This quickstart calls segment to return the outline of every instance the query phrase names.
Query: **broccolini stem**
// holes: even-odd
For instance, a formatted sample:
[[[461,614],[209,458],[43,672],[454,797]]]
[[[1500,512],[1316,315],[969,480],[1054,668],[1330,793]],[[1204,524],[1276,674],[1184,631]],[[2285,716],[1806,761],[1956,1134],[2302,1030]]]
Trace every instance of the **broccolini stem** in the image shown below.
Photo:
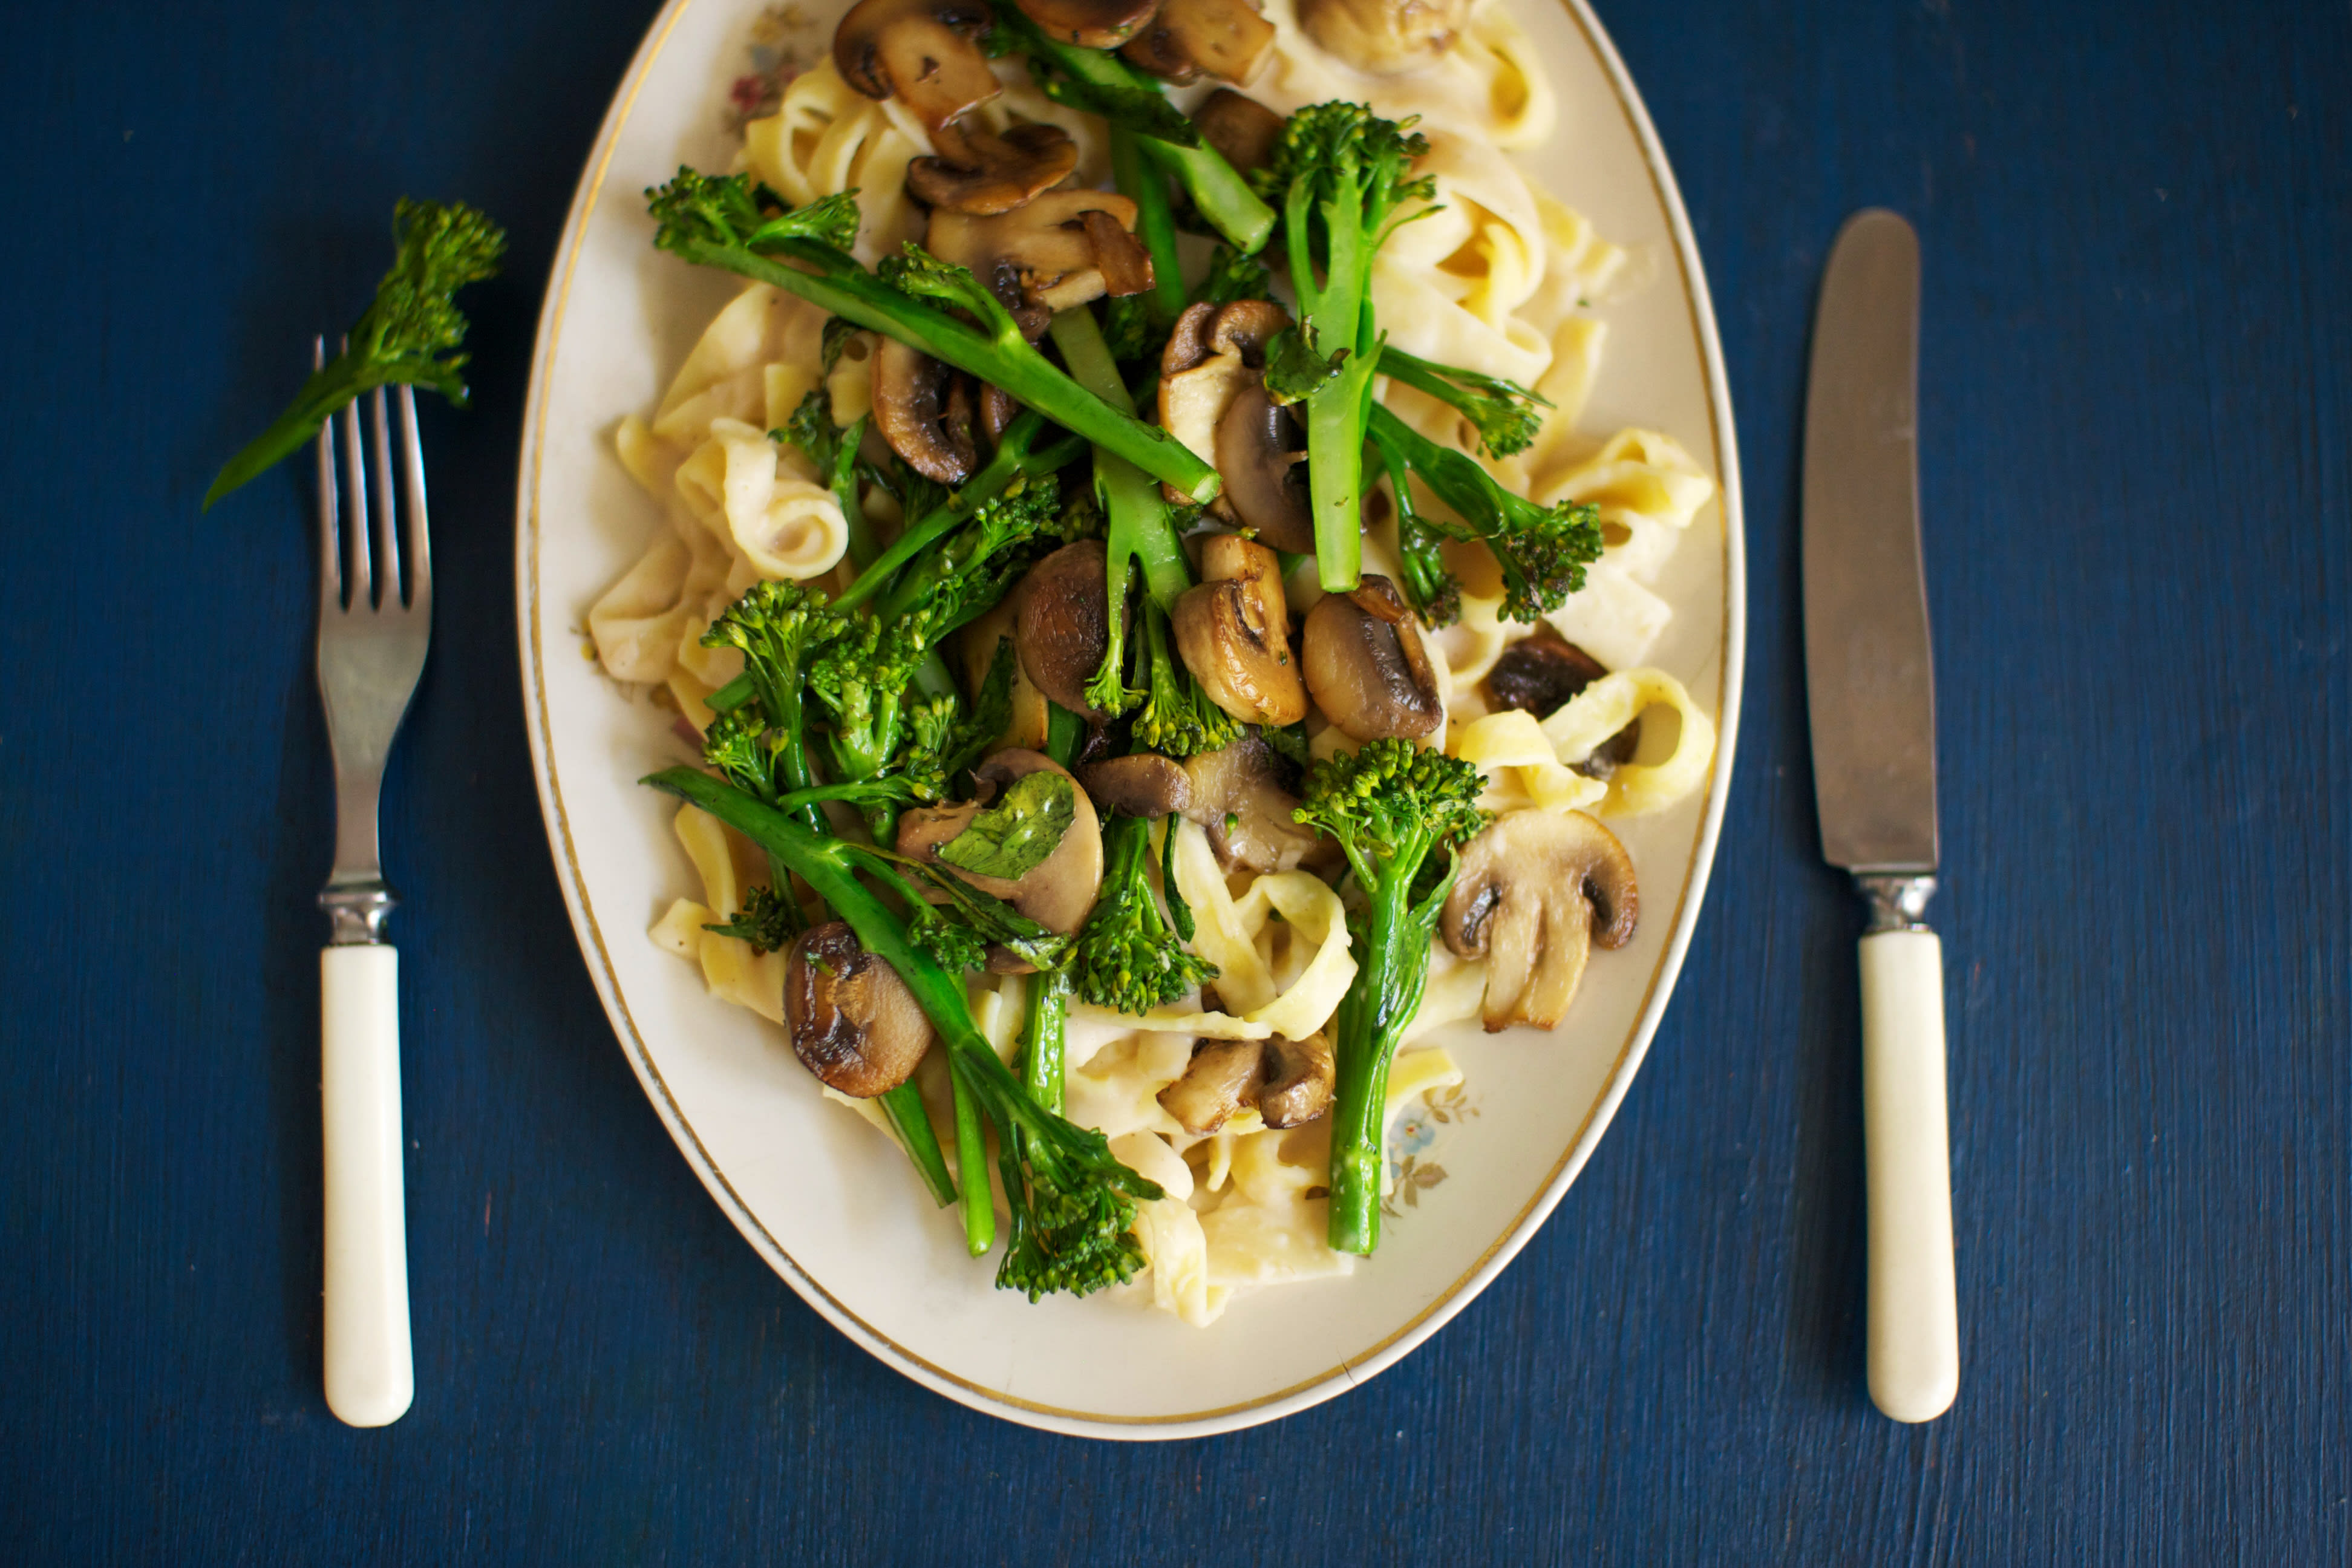
[[[1085,739],[1087,728],[1085,720],[1077,714],[1047,700],[1048,727],[1045,754],[1065,769],[1071,767]]]
[[[1191,568],[1167,503],[1151,479],[1115,455],[1097,448],[1096,459],[1097,485],[1108,526],[1107,579],[1112,599],[1123,603],[1128,584],[1127,563],[1130,559],[1142,564],[1147,588],[1164,610],[1192,585]],[[1082,308],[1056,314],[1049,330],[1073,377],[1089,391],[1117,407],[1130,411],[1136,406],[1092,313]],[[1122,618],[1114,613],[1111,625],[1118,627]]]
[[[927,1188],[940,1207],[956,1202],[957,1192],[918,1088],[911,1078],[878,1097],[878,1101]]]
[[[995,1237],[995,1210],[988,1174],[984,1129],[977,1088],[966,1080],[968,1070],[961,1058],[950,1052],[949,1061],[953,1095],[955,1139],[966,1242],[971,1257],[983,1257],[992,1247]]]
[[[1328,1227],[1328,1243],[1337,1251],[1369,1256],[1379,1244],[1381,1182],[1385,1163],[1386,1098],[1390,1067],[1403,1033],[1418,1011],[1427,984],[1428,931],[1414,921],[1409,906],[1411,876],[1385,879],[1370,896],[1370,908],[1363,921],[1362,966],[1339,1007],[1335,1027],[1336,1101],[1333,1111]]]
[[[1035,478],[1068,466],[1087,450],[1086,443],[1069,437],[1041,448],[1032,447],[1045,423],[1034,410],[1025,410],[1006,427],[992,458],[943,505],[909,523],[891,546],[874,560],[834,601],[837,609],[852,609],[884,590],[901,569],[1010,488],[1016,479]]]
[[[1221,482],[1215,471],[1167,433],[1124,415],[1086,393],[1013,330],[998,332],[972,326],[913,298],[862,268],[849,269],[841,253],[807,240],[783,241],[778,256],[762,255],[740,245],[720,245],[682,234],[667,237],[667,247],[690,263],[717,267],[791,292],[859,326],[886,334],[996,385],[1016,401],[1096,444],[1114,451],[1197,500],[1206,501],[1220,492]],[[793,260],[821,270],[802,270]]]
[[[1043,970],[1030,979],[1024,1039],[1023,1085],[1040,1107],[1058,1114],[1063,1110],[1066,1016],[1072,986],[1066,969]]]
[[[1150,319],[1155,325],[1165,330],[1185,308],[1185,292],[1176,245],[1175,228],[1163,171],[1156,165],[1147,167],[1140,148],[1140,137],[1115,123],[1109,128],[1114,184],[1118,191],[1138,203],[1136,234],[1144,245],[1153,265],[1153,285],[1149,296]]]

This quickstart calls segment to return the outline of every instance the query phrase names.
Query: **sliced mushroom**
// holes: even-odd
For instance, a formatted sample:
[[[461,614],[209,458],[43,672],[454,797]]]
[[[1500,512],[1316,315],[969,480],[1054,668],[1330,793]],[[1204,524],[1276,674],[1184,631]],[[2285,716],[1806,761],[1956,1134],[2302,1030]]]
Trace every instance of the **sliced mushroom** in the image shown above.
[[[1470,9],[1471,0],[1299,0],[1298,16],[1303,29],[1318,47],[1370,75],[1399,75],[1422,68],[1452,48]]]
[[[907,191],[927,205],[980,216],[1002,214],[1021,206],[1073,174],[1078,160],[1078,147],[1063,128],[1044,122],[1016,124],[1000,135],[959,121],[939,128],[933,138],[939,155],[912,159],[906,167]]]
[[[877,100],[897,96],[934,132],[964,111],[996,96],[1001,88],[978,41],[991,26],[993,16],[984,0],[861,0],[840,19],[833,43],[834,58],[840,75],[856,91]]]
[[[1265,1042],[1265,1082],[1258,1094],[1257,1107],[1267,1128],[1284,1129],[1303,1125],[1326,1114],[1331,1103],[1335,1074],[1334,1056],[1328,1041],[1320,1034],[1298,1042],[1276,1035]]]
[[[919,472],[942,485],[959,485],[971,478],[978,466],[970,384],[947,365],[895,339],[885,338],[876,357],[871,387],[876,426],[891,448]]]
[[[1184,763],[1192,786],[1192,806],[1183,815],[1203,827],[1221,867],[1228,870],[1242,868],[1259,873],[1297,868],[1318,847],[1318,836],[1297,822],[1293,815],[1301,800],[1283,785],[1278,759],[1261,737],[1252,734],[1220,751],[1198,754]]]
[[[1253,1040],[1203,1040],[1196,1041],[1193,1055],[1183,1075],[1158,1093],[1159,1103],[1190,1132],[1202,1136],[1220,1130],[1234,1115],[1256,1103],[1265,1067],[1264,1042]]]
[[[1152,19],[1160,0],[1016,0],[1021,11],[1050,37],[1091,49],[1110,49],[1122,45]]]
[[[1018,601],[1015,638],[1024,670],[1032,682],[1053,701],[1089,720],[1108,717],[1087,702],[1086,689],[1108,653],[1109,638],[1106,548],[1100,540],[1081,540],[1059,548],[1032,568],[1016,591]]]
[[[1220,425],[1239,396],[1261,381],[1267,344],[1292,323],[1288,313],[1270,300],[1243,300],[1219,306],[1202,301],[1181,313],[1162,353],[1158,407],[1162,426],[1202,459],[1222,469]],[[1268,506],[1259,500],[1264,486],[1252,489],[1255,521],[1244,517],[1226,494],[1211,503],[1211,512],[1223,521],[1264,531],[1270,521],[1278,532],[1286,531]],[[1305,477],[1303,468],[1295,476],[1305,512]],[[1298,444],[1286,434],[1272,445],[1286,448]],[[1185,499],[1169,489],[1171,500]]]
[[[1085,211],[1082,219],[1084,232],[1093,246],[1096,262],[1103,276],[1105,293],[1114,297],[1125,297],[1145,292],[1153,287],[1154,276],[1151,259],[1141,241],[1111,213],[1099,209]]]
[[[1190,82],[1203,73],[1228,82],[1245,85],[1261,70],[1275,44],[1276,30],[1247,0],[1166,0],[1122,52],[1128,61],[1146,71],[1179,84]]]
[[[788,947],[783,999],[789,1037],[796,1056],[819,1079],[840,1093],[868,1099],[898,1087],[912,1074],[933,1038],[931,1025],[903,980],[886,960],[866,952],[849,925],[837,920],[804,932]]]
[[[1484,1023],[1490,1033],[1520,1022],[1549,1029],[1559,1023],[1575,994],[1592,943],[1614,950],[1631,941],[1638,918],[1638,895],[1633,863],[1620,841],[1599,821],[1582,813],[1526,809],[1504,814],[1463,849],[1457,878],[1441,916],[1440,929],[1448,948],[1459,956],[1487,958]]]
[[[982,383],[980,389],[979,416],[981,428],[992,451],[1000,441],[1005,429],[1021,410],[1021,405],[1009,395],[992,384]]]
[[[1202,583],[1181,595],[1171,615],[1180,657],[1204,691],[1223,710],[1244,721],[1286,728],[1306,717],[1307,689],[1290,647],[1286,605],[1276,555],[1264,545],[1233,535],[1210,535],[1202,548]]]
[[[1500,655],[1486,679],[1486,695],[1494,710],[1521,710],[1543,719],[1580,692],[1587,685],[1609,673],[1604,667],[1575,644],[1541,633],[1513,644]]]
[[[941,259],[968,268],[992,289],[1033,340],[1043,333],[1053,314],[1100,298],[1108,291],[1106,267],[1098,250],[1099,223],[1090,234],[1086,215],[1104,212],[1131,238],[1137,211],[1134,201],[1116,194],[1077,188],[1045,191],[1021,207],[989,217],[936,209],[927,227],[926,247]],[[1123,268],[1130,258],[1113,256],[1109,266]]]
[[[1284,127],[1284,118],[1258,101],[1229,88],[1220,88],[1211,94],[1191,116],[1203,139],[1238,171],[1246,174],[1269,164]]]
[[[1098,893],[1103,867],[1099,818],[1083,786],[1076,787],[1074,819],[1052,854],[1023,877],[1012,879],[957,871],[971,885],[1011,903],[1022,914],[1054,931],[1072,935],[1083,922]],[[1039,752],[1007,749],[995,753],[973,771],[984,795],[976,802],[909,810],[900,820],[897,847],[901,854],[938,863],[940,847],[961,833],[980,809],[1003,788],[1032,773],[1048,770],[1068,778],[1067,771]]]
[[[1129,816],[1150,818],[1186,814],[1192,804],[1191,780],[1182,765],[1159,753],[1147,752],[1107,759],[1081,767],[1076,776],[1099,812],[1122,812]]]
[[[1307,616],[1303,652],[1306,683],[1324,715],[1350,738],[1364,741],[1385,737],[1422,738],[1435,732],[1446,717],[1440,689],[1416,619],[1392,583],[1379,574],[1364,574],[1353,594],[1326,595]]]
[[[1261,378],[1241,389],[1218,422],[1215,438],[1215,465],[1225,480],[1225,494],[1241,521],[1274,548],[1298,553],[1311,552],[1316,547],[1303,431],[1291,408],[1274,403]]]

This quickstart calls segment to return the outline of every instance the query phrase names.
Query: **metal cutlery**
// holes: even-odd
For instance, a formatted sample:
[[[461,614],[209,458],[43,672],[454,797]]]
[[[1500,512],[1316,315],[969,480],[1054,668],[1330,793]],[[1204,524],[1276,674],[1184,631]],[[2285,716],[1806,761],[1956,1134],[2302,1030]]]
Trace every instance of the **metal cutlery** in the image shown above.
[[[1860,949],[1868,1262],[1868,1381],[1874,1402],[1896,1421],[1921,1422],[1943,1413],[1958,1393],[1958,1354],[1948,1136],[1941,949],[1923,918],[1938,867],[1933,679],[1919,540],[1916,415],[1919,257],[1916,236],[1898,215],[1866,209],[1842,227],[1825,271],[1816,319],[1808,390],[1803,479],[1802,562],[1809,711],[1823,858],[1851,873],[1870,910]]]
[[[384,921],[397,901],[383,878],[377,831],[378,803],[386,758],[425,663],[430,635],[432,581],[424,469],[411,389],[401,385],[393,400],[400,413],[400,505],[394,505],[393,442],[384,389],[371,394],[372,427],[366,430],[356,401],[321,428],[317,446],[320,552],[317,671],[337,776],[334,868],[318,900],[331,919],[330,944],[320,953],[322,1047],[324,1385],[330,1409],[350,1426],[376,1426],[396,1420],[411,1405],[414,1381],[406,1276],[396,952],[384,939]],[[336,422],[343,426],[343,493],[338,496]],[[314,367],[324,361],[322,339],[314,344]]]

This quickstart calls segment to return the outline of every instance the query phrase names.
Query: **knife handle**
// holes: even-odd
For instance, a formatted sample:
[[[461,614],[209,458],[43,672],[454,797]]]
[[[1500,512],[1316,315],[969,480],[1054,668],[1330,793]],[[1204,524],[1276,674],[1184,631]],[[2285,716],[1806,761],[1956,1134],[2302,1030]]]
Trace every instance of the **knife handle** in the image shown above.
[[[396,951],[387,944],[331,945],[321,951],[323,1159],[323,1382],[327,1404],[339,1420],[362,1428],[387,1425],[404,1414],[413,1399],[414,1383],[405,1254]]]
[[[1868,1383],[1873,1400],[1885,1414],[1898,1422],[1923,1422],[1944,1413],[1958,1393],[1958,1352],[1947,1115],[1942,965],[1939,939],[1924,926],[1866,934],[1860,942],[1868,1267]]]

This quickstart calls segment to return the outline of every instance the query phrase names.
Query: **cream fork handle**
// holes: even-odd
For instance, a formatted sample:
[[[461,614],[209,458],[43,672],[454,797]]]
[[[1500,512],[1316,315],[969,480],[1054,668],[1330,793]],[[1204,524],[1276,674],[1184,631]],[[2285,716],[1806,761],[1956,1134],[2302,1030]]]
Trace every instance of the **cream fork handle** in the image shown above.
[[[1958,1392],[1958,1351],[1947,1114],[1942,968],[1939,939],[1923,927],[1864,935],[1859,950],[1863,1017],[1863,1084],[1866,1177],[1868,1382],[1873,1399],[1885,1414],[1900,1422],[1926,1422],[1948,1409]]]
[[[405,1256],[396,950],[381,943],[331,946],[321,951],[324,1213],[324,1392],[330,1408],[343,1423],[362,1427],[388,1425],[410,1408],[414,1385]]]

